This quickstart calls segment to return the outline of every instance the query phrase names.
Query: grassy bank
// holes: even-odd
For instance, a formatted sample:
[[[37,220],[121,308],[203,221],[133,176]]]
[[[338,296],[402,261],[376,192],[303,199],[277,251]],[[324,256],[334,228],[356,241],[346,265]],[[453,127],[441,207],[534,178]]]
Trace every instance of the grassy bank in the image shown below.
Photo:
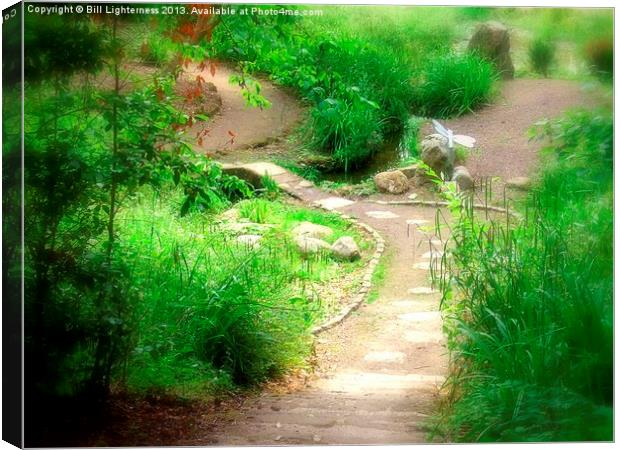
[[[453,237],[456,246],[452,259],[443,260],[452,275],[442,281],[445,313],[449,319],[450,346],[453,357],[446,404],[438,425],[439,432],[452,441],[536,441],[611,440],[613,411],[613,128],[611,116],[606,112],[577,112],[542,126],[539,132],[550,141],[539,180],[523,207],[524,220],[513,224],[508,216],[487,223],[476,218],[471,208],[457,208]]]

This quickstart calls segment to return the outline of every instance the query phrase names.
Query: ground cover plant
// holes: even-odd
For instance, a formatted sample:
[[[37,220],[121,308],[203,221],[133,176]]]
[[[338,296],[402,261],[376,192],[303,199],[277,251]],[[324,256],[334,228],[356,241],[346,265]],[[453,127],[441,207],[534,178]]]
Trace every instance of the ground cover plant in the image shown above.
[[[482,219],[457,198],[453,198],[457,224],[452,229],[455,246],[451,259],[443,259],[452,275],[441,282],[444,292],[444,309],[450,321],[449,332],[453,361],[452,374],[447,386],[449,394],[445,411],[438,428],[453,441],[539,441],[612,440],[613,394],[613,251],[613,127],[610,112],[572,112],[560,119],[541,124],[537,132],[551,141],[545,150],[547,159],[537,184],[521,209],[522,219],[506,216],[489,222]]]

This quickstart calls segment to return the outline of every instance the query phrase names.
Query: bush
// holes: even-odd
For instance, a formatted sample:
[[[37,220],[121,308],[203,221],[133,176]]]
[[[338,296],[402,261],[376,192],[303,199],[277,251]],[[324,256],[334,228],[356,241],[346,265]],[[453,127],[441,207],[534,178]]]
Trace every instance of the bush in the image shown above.
[[[452,234],[456,244],[452,259],[443,259],[451,278],[441,280],[444,293],[444,311],[451,317],[450,345],[454,353],[454,370],[451,376],[452,402],[447,408],[442,431],[452,439],[462,441],[529,441],[612,440],[613,398],[613,167],[612,161],[613,123],[610,114],[573,113],[543,126],[542,135],[551,139],[547,164],[539,182],[527,200],[527,210],[523,220],[510,226],[511,217],[481,223],[470,207],[456,208],[457,221]]]
[[[548,75],[550,66],[553,64],[555,58],[556,46],[550,39],[542,38],[537,38],[531,42],[528,48],[528,55],[531,67],[536,72],[543,75],[546,79]]]
[[[416,114],[423,116],[442,118],[447,118],[464,114],[473,110],[491,99],[494,83],[498,78],[497,74],[491,63],[476,55],[470,54],[461,55],[449,54],[430,59],[421,72],[419,82],[415,90],[415,102]]]
[[[604,78],[611,78],[613,74],[614,55],[613,54],[613,37],[603,37],[595,39],[589,41],[586,45],[585,51],[587,60],[594,72],[598,75]]]

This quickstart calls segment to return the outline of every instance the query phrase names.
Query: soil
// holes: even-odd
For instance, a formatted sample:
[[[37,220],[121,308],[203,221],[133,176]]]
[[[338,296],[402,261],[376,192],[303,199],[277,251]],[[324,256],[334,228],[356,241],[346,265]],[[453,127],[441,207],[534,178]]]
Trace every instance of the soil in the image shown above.
[[[195,66],[184,75],[190,80],[199,75],[208,83],[213,83],[221,100],[221,108],[208,123],[198,123],[186,132],[191,136],[206,130],[206,134],[199,145],[195,145],[195,149],[225,162],[266,160],[269,156],[284,151],[282,143],[300,121],[304,111],[296,97],[286,89],[276,86],[267,80],[259,78],[262,87],[261,94],[271,103],[271,107],[263,109],[247,106],[240,86],[229,82],[231,75],[237,73],[233,68],[223,65],[218,65],[213,75],[209,69],[199,71]]]
[[[591,94],[587,94],[577,82],[561,80],[541,79],[516,79],[502,82],[501,93],[494,103],[470,114],[442,122],[456,134],[470,135],[476,139],[476,147],[465,163],[474,178],[491,177],[499,177],[505,180],[520,176],[531,176],[539,163],[539,151],[542,144],[538,141],[529,139],[528,130],[537,122],[545,118],[550,119],[558,116],[568,109],[580,107],[591,107],[597,103]],[[433,133],[431,125],[425,127],[422,134]]]

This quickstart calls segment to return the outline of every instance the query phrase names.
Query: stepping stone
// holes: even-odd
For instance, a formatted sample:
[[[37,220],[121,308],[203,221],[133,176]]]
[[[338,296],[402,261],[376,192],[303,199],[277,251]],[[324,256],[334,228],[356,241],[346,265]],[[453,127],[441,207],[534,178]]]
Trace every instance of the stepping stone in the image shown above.
[[[422,256],[422,258],[428,259],[433,258],[441,258],[444,254],[444,252],[440,251],[427,251],[429,252],[425,252]]]
[[[429,332],[417,330],[404,331],[403,336],[404,340],[413,343],[441,343],[445,341],[445,338],[441,332],[435,332],[429,331]]]
[[[386,351],[382,352],[371,352],[365,355],[364,360],[368,362],[376,362],[397,363],[402,364],[405,359],[405,354],[401,352],[395,352]]]
[[[341,372],[336,374],[333,378],[321,380],[321,384],[324,390],[341,393],[354,394],[362,394],[370,392],[374,392],[379,394],[396,392],[400,394],[404,391],[440,385],[444,382],[445,377],[440,375],[407,374],[403,375],[367,372]]]
[[[258,235],[241,235],[236,238],[239,243],[247,246],[252,248],[256,248],[260,247],[259,241],[261,240],[262,236]]]
[[[407,293],[409,294],[418,295],[422,295],[435,294],[440,292],[430,287],[416,287],[414,288],[408,289]]]
[[[389,211],[367,211],[366,214],[367,216],[378,219],[390,219],[396,218],[400,217],[396,214]]]
[[[261,162],[255,163],[249,163],[241,166],[252,171],[260,175],[260,176],[267,175],[271,177],[282,174],[287,173],[285,169],[275,164],[271,163]]]
[[[432,311],[430,312],[421,312],[407,313],[399,315],[398,318],[401,320],[409,322],[423,322],[437,320],[441,320],[441,316],[440,312],[436,311]]]
[[[421,225],[428,224],[429,222],[428,220],[422,219],[410,219],[406,221],[407,225]]]
[[[297,187],[302,188],[309,188],[313,186],[313,183],[307,180],[302,180],[297,186]]]
[[[328,197],[328,198],[317,200],[314,203],[328,210],[332,210],[343,207],[348,206],[356,202],[343,198],[339,197]]]

